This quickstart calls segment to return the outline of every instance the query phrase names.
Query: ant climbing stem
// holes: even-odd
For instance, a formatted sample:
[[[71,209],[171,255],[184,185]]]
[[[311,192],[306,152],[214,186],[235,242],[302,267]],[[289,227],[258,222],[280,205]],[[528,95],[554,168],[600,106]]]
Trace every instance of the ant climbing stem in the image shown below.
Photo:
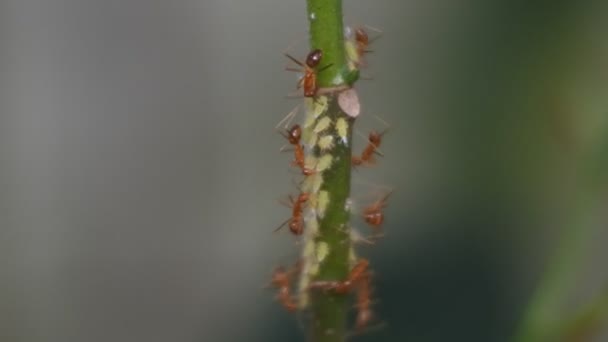
[[[355,39],[357,46],[357,51],[361,57],[366,53],[370,53],[374,50],[369,50],[369,46],[376,40],[380,37],[383,32],[379,29],[368,25],[364,25],[356,28],[355,31]],[[374,31],[378,34],[376,36],[370,39],[369,35],[365,29],[372,30],[370,31]]]
[[[291,164],[300,168],[303,175],[309,176],[315,173],[315,169],[307,166],[306,165],[304,146],[300,143],[302,135],[302,127],[298,124],[294,124],[290,129],[288,126],[296,115],[299,108],[298,105],[279,122],[275,128],[289,143],[293,147],[294,155],[294,159]],[[282,152],[292,150],[286,148],[284,146],[279,150]],[[278,128],[284,123],[286,124],[280,129]]]
[[[381,147],[383,137],[389,130],[390,126],[385,121],[380,118],[376,116],[377,119],[384,123],[386,127],[383,131],[379,132],[373,130],[369,133],[367,139],[368,143],[362,152],[360,156],[352,156],[351,161],[352,166],[359,166],[364,164],[369,165],[375,164],[375,155],[383,156],[383,154],[380,150],[380,145]]]
[[[287,311],[292,312],[297,311],[297,305],[296,301],[292,295],[290,290],[291,280],[291,274],[295,271],[287,271],[284,267],[280,266],[274,270],[271,280],[271,285],[277,289],[278,293],[276,297],[278,301],[282,304]]]
[[[302,132],[301,128],[298,124],[296,124],[281,134],[290,142],[294,149],[294,159],[292,162],[292,166],[298,166],[301,170],[302,174],[306,176],[310,176],[316,172],[314,168],[310,168],[306,166],[304,148],[300,143]],[[285,149],[281,149],[281,151],[286,151]]]
[[[292,163],[293,166],[298,166],[301,170],[303,175],[309,176],[315,173],[315,170],[306,166],[304,148],[302,144],[300,143],[302,134],[302,127],[298,124],[294,124],[291,128],[287,128],[297,113],[298,107],[295,107],[286,117],[281,120],[275,129],[292,145],[294,153],[294,159]],[[284,146],[279,150],[282,152],[289,150]],[[285,122],[285,126],[279,131],[279,126]]]
[[[354,166],[369,165],[373,165],[377,162],[374,157],[376,155],[384,157],[384,153],[379,148],[382,142],[382,138],[386,131],[381,132],[379,133],[373,130],[372,130],[367,137],[366,137],[358,131],[355,133],[369,142],[367,144],[360,156],[353,155],[351,159],[351,164]]]
[[[365,75],[361,71],[362,69],[367,67],[368,65],[364,55],[373,52],[369,47],[371,43],[380,37],[382,33],[382,31],[368,25],[362,25],[360,26],[345,26],[345,47],[348,59],[349,69],[352,71],[357,70],[359,73],[357,79],[366,80],[373,80],[373,76]],[[377,33],[371,38],[367,31],[374,31]]]
[[[361,258],[357,262],[353,268],[352,268],[347,277],[346,280],[340,281],[316,281],[310,284],[309,289],[314,289],[328,291],[332,291],[337,294],[346,294],[352,291],[353,287],[359,283],[363,279],[368,276],[369,260]]]
[[[360,331],[366,327],[369,323],[372,318],[373,314],[371,308],[371,276],[369,273],[365,273],[362,278],[358,285],[357,292],[356,305],[358,310],[356,318],[356,324],[355,326],[357,331]]]
[[[317,168],[319,161],[315,162],[314,166],[310,165],[307,161],[304,152],[304,147],[299,142],[293,145],[294,149],[294,159],[291,164],[293,166],[297,166],[300,170],[302,174],[307,177],[313,175],[317,173]],[[301,135],[301,130],[300,126],[296,124],[288,131],[289,137],[295,140],[299,136]],[[287,149],[282,149],[282,151],[287,151]]]
[[[284,69],[288,71],[301,72],[305,75],[298,81],[297,89],[304,88],[304,97],[315,97],[318,89],[317,80],[317,73],[318,73],[332,66],[333,64],[326,65],[317,70],[314,69],[320,64],[323,54],[321,49],[314,49],[307,55],[305,63],[302,62],[289,54],[285,52],[284,55],[299,66],[302,68],[297,68],[287,67]]]
[[[382,225],[384,221],[384,216],[383,209],[387,207],[387,201],[391,194],[392,194],[392,190],[391,190],[381,198],[365,208],[362,215],[364,219],[374,230],[378,230]]]
[[[277,232],[287,224],[288,224],[290,230],[294,235],[298,236],[302,234],[304,229],[303,211],[304,211],[303,207],[304,203],[308,201],[309,197],[309,193],[302,193],[295,199],[289,194],[289,203],[286,204],[287,206],[292,208],[292,216],[285,221],[278,227],[273,232]]]
[[[356,331],[360,333],[367,328],[373,317],[373,313],[371,309],[372,302],[371,297],[372,288],[371,287],[371,273],[369,270],[369,260],[360,258],[343,281],[321,281],[313,282],[309,287],[309,289],[328,291],[332,291],[337,294],[347,294],[354,290],[356,293],[356,304],[357,312],[355,326]]]
[[[361,179],[355,179],[352,184],[360,184],[369,187],[378,188],[370,194],[365,196],[368,197],[375,196],[371,203],[361,209],[356,208],[351,210],[351,211],[359,213],[361,217],[372,229],[372,233],[370,237],[373,241],[385,235],[380,228],[384,222],[384,209],[388,206],[387,201],[392,194],[394,189],[384,185],[370,183]],[[380,188],[384,190],[379,190]]]
[[[369,49],[370,45],[382,35],[382,30],[368,25],[363,25],[352,28],[348,26],[346,28],[346,35],[347,43],[351,49],[350,58],[357,68],[361,68],[367,66],[367,64],[364,59],[365,54],[373,52],[373,50]],[[371,38],[367,31],[374,31],[376,34]]]
[[[296,150],[295,154],[296,154],[295,160],[297,161],[301,158],[296,157],[301,151],[303,159],[303,148],[300,144],[301,137],[302,133],[302,130],[299,124],[294,124],[292,127],[283,131],[279,132],[285,139],[287,139],[290,145],[294,146],[295,150]],[[288,151],[284,146],[280,150],[281,152]]]

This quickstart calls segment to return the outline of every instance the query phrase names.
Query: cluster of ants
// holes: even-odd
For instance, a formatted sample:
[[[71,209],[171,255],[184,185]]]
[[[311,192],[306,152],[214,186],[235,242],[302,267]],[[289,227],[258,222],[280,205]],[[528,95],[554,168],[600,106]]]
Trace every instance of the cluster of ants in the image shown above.
[[[308,285],[307,290],[326,291],[344,296],[356,290],[356,305],[357,309],[356,324],[356,329],[362,329],[366,327],[372,318],[371,303],[371,274],[368,260],[360,258],[356,262],[344,280],[328,281],[314,281]],[[299,72],[303,74],[297,85],[298,89],[303,88],[303,97],[315,100],[319,93],[320,89],[317,84],[317,74],[331,66],[331,64],[320,67],[323,55],[322,49],[315,49],[308,53],[304,63],[285,52],[285,56],[301,68],[286,67],[286,70]],[[291,269],[287,269],[281,266],[276,268],[272,276],[271,285],[279,291],[276,297],[285,309],[291,312],[297,311],[299,307],[295,297],[291,292],[291,281],[294,275],[300,271],[301,265],[299,263]],[[293,150],[293,160],[290,165],[298,168],[305,177],[313,176],[318,170],[314,167],[307,166],[305,162],[305,151],[302,139],[303,129],[298,123],[289,127],[289,122],[278,131],[287,141]],[[305,229],[304,210],[312,195],[307,192],[301,192],[296,198],[290,196],[287,205],[292,209],[291,217],[282,223],[275,231],[279,230],[287,225],[291,233],[297,236],[303,235]],[[372,130],[368,135],[366,145],[360,155],[351,155],[351,167],[371,166],[376,163],[375,155],[382,155],[379,150],[383,136],[388,131],[379,132]],[[361,217],[372,229],[376,237],[384,221],[383,209],[387,206],[387,200],[391,193],[390,192],[362,210]],[[353,49],[356,53],[356,59],[350,58],[350,62],[355,62],[358,69],[364,65],[363,55],[371,51],[367,48],[372,41],[363,26],[354,30],[354,38],[347,42],[354,44]]]

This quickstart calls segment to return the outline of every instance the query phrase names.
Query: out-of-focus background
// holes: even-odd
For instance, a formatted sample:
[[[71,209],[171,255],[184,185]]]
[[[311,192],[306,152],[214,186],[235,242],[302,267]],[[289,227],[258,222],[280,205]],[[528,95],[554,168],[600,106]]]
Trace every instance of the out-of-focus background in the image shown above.
[[[266,287],[273,267],[294,261],[299,247],[290,235],[270,232],[291,213],[276,200],[295,190],[296,173],[289,171],[289,155],[278,153],[284,140],[273,130],[277,122],[301,100],[284,98],[295,89],[296,77],[282,70],[287,63],[282,53],[291,43],[297,56],[307,53],[305,0],[263,0],[257,1],[7,0],[0,8],[0,340],[13,342],[186,341],[304,341],[297,317],[286,314]],[[364,109],[356,128],[363,133],[383,127],[376,114],[390,124],[379,165],[354,172],[354,198],[363,200],[387,186],[394,189],[387,210],[386,237],[372,247],[362,247],[359,253],[371,259],[375,276],[375,312],[381,328],[355,339],[363,341],[507,341],[514,334],[539,284],[546,284],[547,320],[564,320],[608,289],[607,251],[608,117],[608,5],[605,1],[535,1],[344,0],[346,22],[352,25],[368,24],[384,31],[374,43],[366,73],[374,79],[357,83]],[[608,335],[599,333],[593,341],[608,341]],[[368,228],[355,219],[354,225],[363,231]],[[364,139],[357,140],[355,150],[363,147]],[[546,269],[555,270],[544,283]]]

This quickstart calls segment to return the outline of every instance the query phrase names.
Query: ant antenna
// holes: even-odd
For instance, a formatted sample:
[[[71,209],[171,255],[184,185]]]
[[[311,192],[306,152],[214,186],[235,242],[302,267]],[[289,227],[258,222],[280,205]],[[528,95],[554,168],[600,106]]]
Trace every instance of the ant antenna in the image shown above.
[[[279,121],[275,127],[275,130],[279,130],[280,127],[284,122],[285,124],[282,128],[286,130],[291,123],[293,119],[298,113],[298,112],[300,105],[298,105],[292,109],[284,118]],[[285,132],[281,132],[279,133],[283,133]]]
[[[385,130],[380,134],[382,135],[389,131],[388,130],[391,126],[387,121],[383,119],[379,116],[376,114],[372,115],[386,127]]]

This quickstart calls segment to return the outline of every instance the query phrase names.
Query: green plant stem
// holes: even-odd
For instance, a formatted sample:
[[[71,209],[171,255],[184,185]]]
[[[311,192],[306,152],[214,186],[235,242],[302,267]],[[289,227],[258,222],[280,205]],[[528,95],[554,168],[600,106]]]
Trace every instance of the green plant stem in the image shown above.
[[[320,265],[318,274],[312,279],[316,281],[321,280],[326,281],[345,280],[349,271],[349,254],[350,250],[349,221],[350,213],[346,210],[348,197],[350,193],[351,159],[351,151],[350,144],[338,144],[332,151],[334,162],[331,168],[324,172],[324,181],[320,191],[327,191],[330,199],[327,207],[325,216],[319,221],[319,233],[315,240],[316,244],[327,243],[329,254]],[[348,311],[348,297],[344,295],[337,295],[330,292],[322,292],[312,293],[311,306],[313,314],[313,322],[311,334],[313,341],[317,342],[344,341],[346,319]],[[334,122],[337,118],[346,116],[339,108],[335,96],[330,96],[327,114]],[[349,130],[349,136],[353,133]]]
[[[324,213],[318,222],[318,232],[314,238],[314,246],[327,245],[327,254],[318,265],[318,271],[312,275],[312,281],[340,281],[345,279],[350,269],[349,255],[351,250],[349,221],[350,213],[347,208],[347,201],[350,194],[351,165],[352,127],[353,120],[344,113],[339,106],[337,93],[326,94],[327,105],[318,117],[316,123],[325,118],[331,119],[332,125],[322,133],[324,136],[331,135],[335,144],[329,151],[322,151],[317,145],[311,152],[315,158],[331,155],[332,165],[322,172],[322,184],[319,191],[327,193],[329,199]],[[341,0],[307,0],[308,17],[310,25],[310,41],[311,49],[322,49],[323,56],[320,68],[331,65],[318,74],[317,85],[322,88],[345,86],[345,76],[347,65],[344,44]],[[312,316],[309,334],[311,342],[336,342],[345,340],[347,316],[349,309],[348,296],[335,294],[328,291],[314,291],[310,295],[310,307]],[[338,119],[348,123],[345,137],[341,135],[337,126]]]
[[[307,0],[307,5],[310,34],[310,43],[311,49],[322,49],[323,55],[321,66],[332,65],[319,73],[317,81],[320,87],[326,87],[339,86],[346,83],[344,77],[347,67],[345,56],[342,11],[342,0]]]

